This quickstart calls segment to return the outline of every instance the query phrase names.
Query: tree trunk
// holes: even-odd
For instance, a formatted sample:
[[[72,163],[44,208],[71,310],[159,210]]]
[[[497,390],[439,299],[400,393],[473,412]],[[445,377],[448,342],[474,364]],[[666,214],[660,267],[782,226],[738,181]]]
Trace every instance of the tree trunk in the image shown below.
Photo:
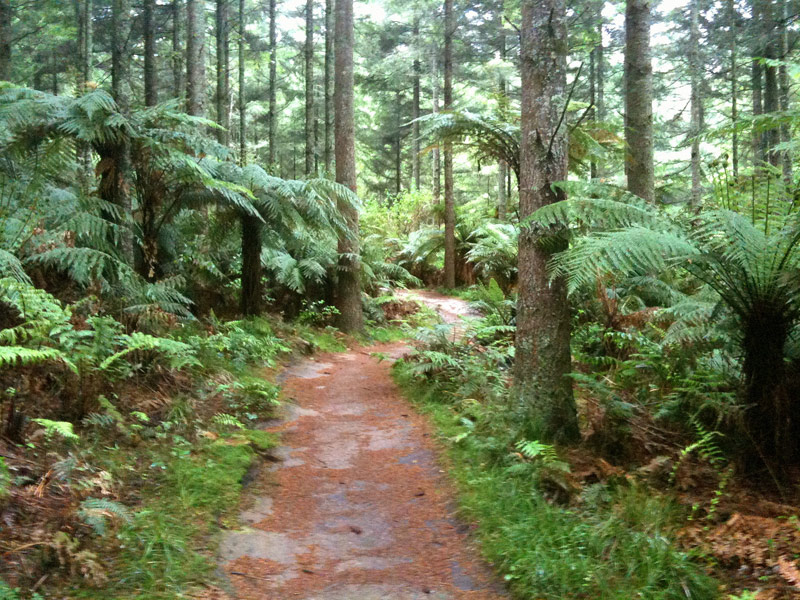
[[[547,264],[552,252],[566,247],[566,240],[545,247],[540,244],[542,236],[560,233],[529,226],[521,228],[519,242],[519,287],[514,378],[515,392],[526,417],[527,434],[544,442],[571,442],[579,437],[576,408],[570,380],[567,376],[571,371],[570,342],[570,315],[565,282],[561,277],[551,282],[547,273]],[[565,199],[563,191],[554,189],[553,184],[567,179],[567,129],[559,120],[565,96],[567,38],[564,0],[522,0],[521,57],[522,107],[521,122],[520,221],[542,207]]]
[[[627,0],[625,21],[626,37],[624,70],[625,74],[625,137],[628,153],[625,163],[628,191],[648,201],[654,201],[653,126],[653,112],[652,105],[653,95],[652,68],[650,48],[650,0]]]
[[[751,70],[752,110],[753,118],[764,114],[763,97],[763,68],[760,60],[764,56],[763,25],[762,21],[761,0],[752,0],[752,21],[751,32],[753,36],[753,44],[751,50],[752,63]],[[766,157],[766,137],[763,132],[759,131],[754,127],[752,134],[752,157],[754,170],[761,166]]]
[[[783,0],[782,5],[781,34],[781,59],[782,63],[779,68],[780,98],[780,110],[786,112],[790,110],[790,80],[786,63],[790,60],[790,51],[787,25],[790,18],[788,0]],[[781,154],[782,171],[784,183],[789,189],[793,184],[793,173],[792,154],[788,147]],[[789,124],[784,122],[781,126],[780,133],[780,141],[787,146],[791,143],[791,134]]]
[[[277,118],[276,105],[276,68],[277,64],[276,51],[277,47],[276,40],[276,0],[269,0],[269,36],[270,40],[269,44],[270,52],[269,77],[269,98],[268,121],[268,165],[270,170],[274,169],[276,153],[276,122]]]
[[[228,107],[230,94],[229,63],[230,46],[229,41],[229,0],[216,0],[215,20],[216,40],[216,87],[215,98],[217,123],[223,128],[216,130],[218,142],[227,147],[230,142],[230,115]]]
[[[242,238],[241,308],[241,313],[246,316],[256,315],[260,313],[262,297],[261,272],[261,222],[255,217],[251,215],[245,215],[241,216]]]
[[[739,17],[734,0],[728,0],[728,10],[731,30],[730,35],[730,62],[731,94],[730,99],[731,103],[732,145],[732,170],[734,182],[738,182],[739,170],[739,152],[738,133],[736,128],[738,121],[738,85],[737,80],[738,76],[737,63],[737,41]]]
[[[238,28],[238,80],[239,136],[239,155],[240,163],[243,167],[247,162],[246,135],[246,90],[245,77],[246,73],[245,52],[245,0],[239,0],[239,6],[238,15],[239,19]]]
[[[305,63],[305,174],[309,176],[313,175],[315,170],[315,149],[316,145],[314,123],[315,119],[314,106],[314,25],[313,12],[314,0],[306,0],[305,23],[306,31],[304,51]]]
[[[335,108],[335,153],[336,181],[356,192],[354,101],[354,74],[353,53],[354,39],[353,0],[337,0],[335,10],[335,27],[336,35],[334,104]],[[336,306],[340,312],[338,322],[340,329],[346,332],[359,331],[363,328],[363,317],[361,301],[359,248],[358,241],[358,211],[340,200],[338,208],[349,226],[349,235],[341,234],[338,242],[339,262],[336,301]]]
[[[143,5],[144,63],[145,106],[155,106],[158,102],[157,72],[156,57],[156,26],[154,18],[155,0],[144,0]]]
[[[88,89],[87,85],[92,76],[93,26],[92,16],[93,18],[92,0],[78,0],[76,4],[78,15],[79,32],[78,73],[78,82],[77,89],[78,93],[85,93]],[[82,190],[88,194],[89,182],[93,180],[93,170],[91,147],[88,143],[78,142],[77,156],[81,165],[80,174],[80,183]]]
[[[451,289],[456,287],[455,256],[455,214],[452,141],[446,140],[443,145],[444,153],[445,235],[444,280],[445,287]],[[453,0],[445,0],[444,5],[445,28],[444,71],[444,107],[446,111],[452,110],[453,94],[452,86],[453,70],[453,53],[452,44],[455,31],[455,25],[453,11]]]
[[[764,86],[763,107],[766,114],[778,113],[779,107],[778,67],[773,63],[767,63],[764,67]],[[776,34],[776,22],[774,8],[771,1],[765,1],[762,6],[762,21],[766,30],[765,35],[766,44],[764,57],[770,61],[776,61],[778,57],[778,40]],[[780,163],[780,152],[775,149],[780,140],[780,128],[772,127],[765,132],[765,144],[769,163],[774,167],[778,167]]]
[[[186,92],[186,81],[184,63],[184,50],[183,41],[184,17],[183,0],[172,0],[171,8],[172,10],[172,59],[173,81],[173,97],[181,99],[185,98]]]
[[[130,6],[128,0],[114,0],[112,6],[112,94],[121,113],[128,116],[130,112],[131,95],[130,78],[130,55],[128,45],[130,30]],[[128,222],[131,218],[132,210],[131,190],[132,170],[130,138],[123,134],[115,151],[110,198],[120,208],[124,221],[121,225],[121,253],[127,265],[134,265],[133,235]]]
[[[434,204],[437,208],[441,201],[441,161],[439,144],[437,142],[432,151],[432,183]],[[432,53],[432,111],[435,115],[439,113],[439,70],[438,55],[439,49],[435,44]]]
[[[204,0],[187,0],[187,111],[190,115],[199,116],[205,116],[205,93],[206,89],[205,70],[205,21]]]
[[[506,221],[507,217],[507,212],[508,200],[506,192],[506,183],[508,168],[504,160],[498,161],[497,185],[497,212],[498,220],[502,221]],[[503,20],[504,18],[504,0],[500,0],[498,11],[496,17],[498,32],[498,55],[501,60],[505,60],[506,56],[506,33]],[[498,90],[500,110],[504,113],[508,106],[507,89],[505,78],[502,71],[498,78]]]
[[[332,174],[334,149],[333,144],[334,114],[333,105],[334,58],[335,37],[334,32],[334,0],[326,0],[325,9],[325,50],[324,101],[325,105],[324,110],[325,131],[324,146],[324,165],[326,176]]]
[[[419,17],[415,15],[413,23],[413,46],[414,58],[412,67],[413,75],[412,126],[412,178],[415,191],[419,190],[421,181],[420,164],[420,129],[417,120],[420,116],[420,92],[421,68],[419,56],[420,52],[419,23]]]
[[[702,112],[701,85],[703,79],[700,55],[699,0],[691,0],[690,11],[690,34],[689,51],[691,122],[690,127],[691,149],[691,174],[692,178],[691,197],[691,206],[694,211],[698,211],[702,200],[700,142]]]
[[[11,74],[11,68],[12,50],[11,41],[12,37],[11,33],[12,11],[10,0],[0,0],[0,81],[6,81],[10,80]]]

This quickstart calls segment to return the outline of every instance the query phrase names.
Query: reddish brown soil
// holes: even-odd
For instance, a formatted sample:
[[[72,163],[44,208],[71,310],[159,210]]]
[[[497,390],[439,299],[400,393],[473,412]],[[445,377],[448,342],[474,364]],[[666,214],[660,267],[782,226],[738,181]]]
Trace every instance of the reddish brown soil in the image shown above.
[[[275,491],[241,516],[251,527],[226,535],[221,547],[221,559],[236,596],[243,599],[396,600],[438,599],[489,600],[505,597],[467,537],[468,527],[453,517],[452,494],[444,480],[430,428],[402,396],[389,375],[391,360],[381,360],[372,353],[397,358],[407,350],[401,343],[355,349],[346,353],[320,356],[289,369],[284,383],[285,395],[292,400],[286,420],[271,429],[282,433],[283,448],[272,474]]]

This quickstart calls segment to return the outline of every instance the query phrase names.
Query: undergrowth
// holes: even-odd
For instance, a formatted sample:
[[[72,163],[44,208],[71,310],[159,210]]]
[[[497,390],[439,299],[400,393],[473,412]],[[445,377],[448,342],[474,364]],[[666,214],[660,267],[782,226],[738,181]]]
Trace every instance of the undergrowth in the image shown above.
[[[491,418],[491,408],[477,407],[475,401],[456,404],[440,390],[421,382],[412,363],[400,361],[395,368],[396,379],[411,398],[432,417],[449,452],[451,474],[459,484],[461,505],[467,518],[476,521],[483,551],[505,578],[518,598],[622,600],[645,598],[654,600],[709,599],[717,597],[716,584],[690,555],[676,548],[671,536],[680,522],[678,508],[667,499],[639,486],[622,481],[591,486],[585,489],[576,505],[563,506],[547,498],[537,471],[555,468],[551,460],[541,463],[523,461],[508,440],[496,437],[479,421]]]

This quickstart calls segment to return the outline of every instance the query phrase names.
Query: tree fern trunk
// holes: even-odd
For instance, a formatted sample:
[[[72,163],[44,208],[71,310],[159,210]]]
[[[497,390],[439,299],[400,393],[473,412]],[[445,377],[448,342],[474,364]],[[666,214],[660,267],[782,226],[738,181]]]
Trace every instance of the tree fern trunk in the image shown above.
[[[241,313],[246,316],[256,315],[260,313],[263,294],[261,279],[261,223],[256,217],[247,215],[241,217],[242,235],[242,263],[241,286]]]
[[[571,369],[570,344],[570,314],[564,279],[549,280],[546,267],[552,251],[565,248],[566,243],[541,246],[541,236],[554,233],[528,227],[521,228],[519,240],[518,304],[514,380],[515,393],[523,416],[527,417],[526,434],[546,442],[576,440],[579,434],[571,382],[567,376]],[[522,103],[521,123],[520,221],[541,207],[564,199],[564,192],[553,189],[552,184],[567,178],[567,131],[560,118],[565,96],[567,38],[565,0],[522,0],[521,51]]]

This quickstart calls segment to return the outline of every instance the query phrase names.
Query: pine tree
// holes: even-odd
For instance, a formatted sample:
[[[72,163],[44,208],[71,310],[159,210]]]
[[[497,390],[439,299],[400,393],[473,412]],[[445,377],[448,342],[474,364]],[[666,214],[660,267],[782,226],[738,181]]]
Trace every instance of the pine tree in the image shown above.
[[[570,314],[564,278],[549,281],[547,265],[553,251],[565,248],[565,241],[553,241],[545,246],[540,239],[549,232],[528,225],[520,230],[518,263],[519,279],[514,384],[520,407],[527,419],[526,426],[533,438],[547,442],[557,441],[568,442],[578,439],[577,413],[570,380],[567,376],[571,371],[570,342]],[[565,95],[567,32],[564,0],[522,0],[521,53],[522,99],[520,162],[520,220],[524,219],[541,207],[564,200],[564,193],[552,185],[567,178],[567,131],[561,119]]]

